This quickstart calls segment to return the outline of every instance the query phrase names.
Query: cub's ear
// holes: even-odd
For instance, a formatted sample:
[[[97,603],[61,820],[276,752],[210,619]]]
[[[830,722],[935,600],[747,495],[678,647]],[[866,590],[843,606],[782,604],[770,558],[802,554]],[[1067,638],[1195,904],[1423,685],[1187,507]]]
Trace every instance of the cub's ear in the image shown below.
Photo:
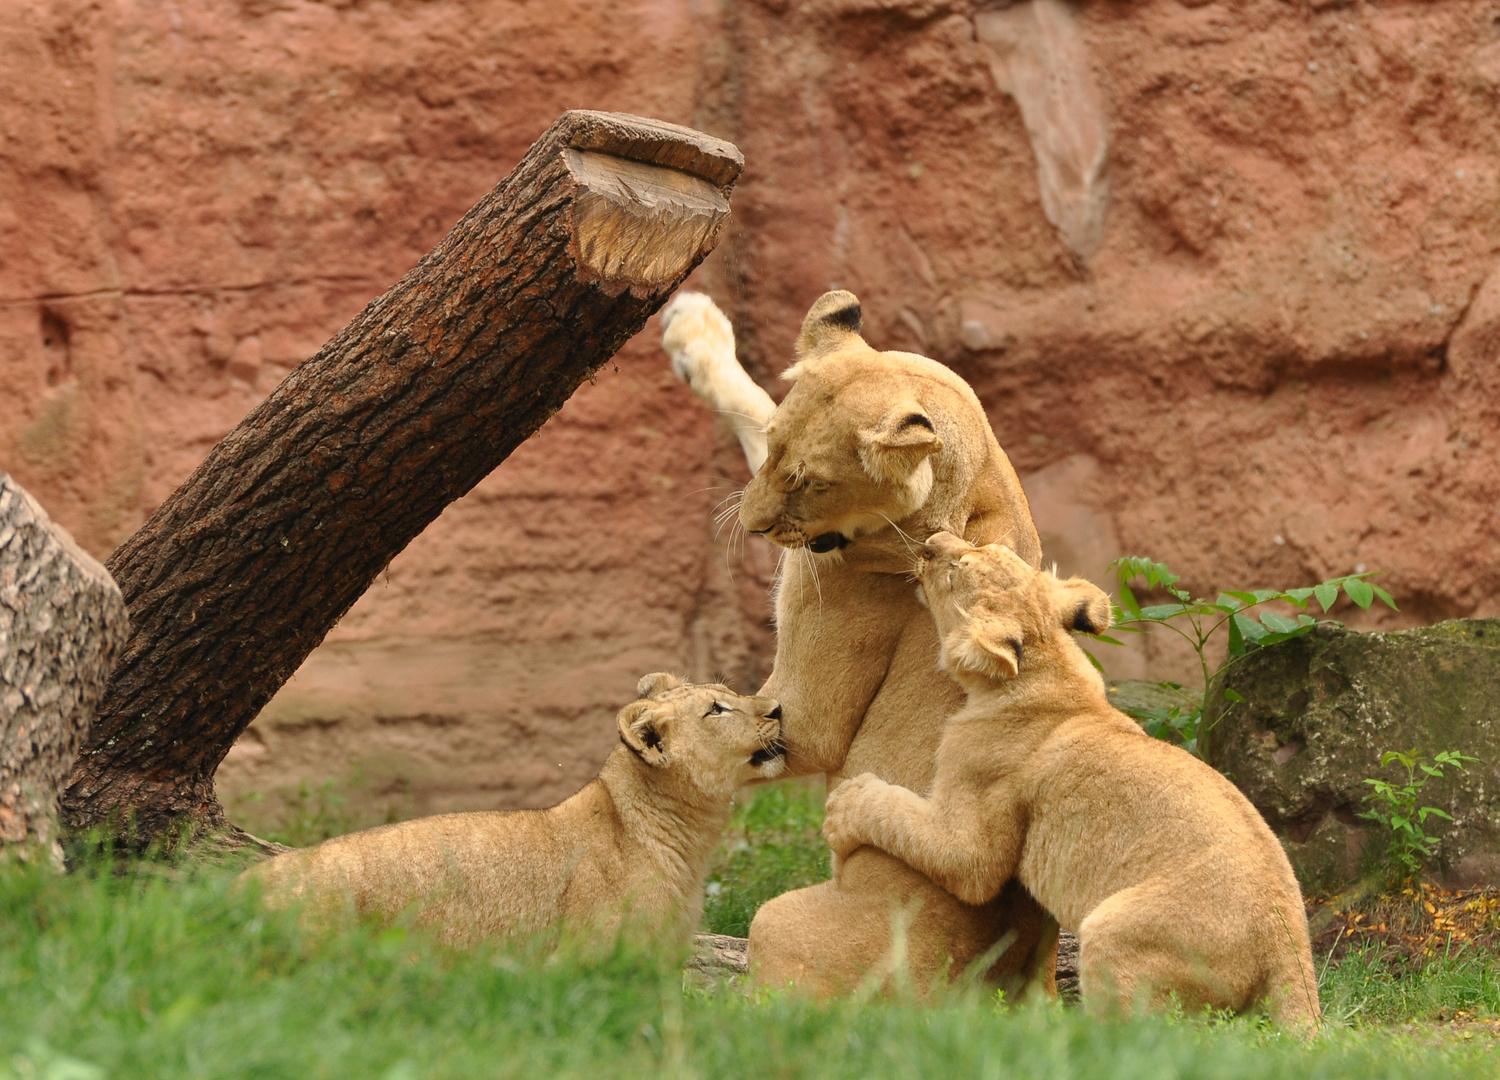
[[[650,701],[638,701],[626,706],[621,712],[618,719],[620,741],[647,764],[656,767],[663,767],[669,764],[670,759],[664,743],[664,725],[656,707]]]
[[[973,618],[967,627],[959,631],[959,648],[952,650],[959,665],[998,682],[1016,678],[1023,656],[1023,633],[1021,625],[1015,621],[981,617]]]
[[[1082,578],[1070,578],[1058,582],[1056,588],[1056,599],[1059,620],[1064,628],[1089,634],[1098,634],[1108,629],[1112,621],[1112,607],[1108,596],[1095,585]]]
[[[658,672],[643,676],[638,682],[637,687],[638,697],[643,698],[651,697],[669,690],[678,688],[684,685],[681,679],[669,673]]]
[[[848,291],[839,290],[825,293],[815,301],[805,318],[795,346],[795,353],[798,363],[783,376],[794,381],[799,373],[800,362],[817,358],[835,351],[854,341],[861,341],[862,310],[858,298]]]
[[[892,408],[879,425],[859,432],[859,450],[861,461],[868,474],[880,481],[891,483],[905,483],[925,460],[942,449],[944,444],[931,419],[923,408],[913,401]]]

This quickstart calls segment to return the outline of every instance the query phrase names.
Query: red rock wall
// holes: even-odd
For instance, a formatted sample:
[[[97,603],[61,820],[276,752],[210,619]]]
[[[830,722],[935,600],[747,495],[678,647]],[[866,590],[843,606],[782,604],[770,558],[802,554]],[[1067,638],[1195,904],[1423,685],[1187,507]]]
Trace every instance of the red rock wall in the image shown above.
[[[1500,239],[1500,2],[1093,1],[1068,15],[1108,136],[1102,243],[1085,262],[1067,247],[1043,206],[1034,141],[1015,98],[996,87],[994,48],[976,38],[973,5],[935,0],[701,0],[319,3],[308,0],[12,0],[0,29],[0,458],[92,552],[107,554],[277,380],[411,265],[565,107],[621,109],[693,124],[737,141],[747,158],[730,237],[697,278],[733,315],[748,366],[770,384],[810,300],[833,283],[862,295],[872,343],[929,352],[972,379],[1029,488],[1048,548],[1066,567],[1094,573],[1124,549],[1168,558],[1198,588],[1300,583],[1360,566],[1386,568],[1407,622],[1500,611],[1499,283],[1482,292]],[[763,591],[774,557],[753,544],[744,558],[714,538],[709,509],[743,476],[736,449],[667,372],[650,328],[528,446],[412,544],[254,725],[220,774],[226,797],[359,770],[372,797],[410,789],[409,809],[539,804],[576,788],[612,745],[612,714],[645,670],[726,671],[753,685],[769,654]],[[1182,671],[1181,656],[1140,650],[1115,662],[1123,674]],[[1048,122],[1068,132],[1078,95],[1062,95]]]

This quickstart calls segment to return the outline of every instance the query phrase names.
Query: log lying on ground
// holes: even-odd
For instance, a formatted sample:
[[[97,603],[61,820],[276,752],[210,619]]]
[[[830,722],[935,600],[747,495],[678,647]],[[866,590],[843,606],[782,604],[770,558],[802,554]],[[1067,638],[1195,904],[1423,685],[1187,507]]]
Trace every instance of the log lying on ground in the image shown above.
[[[73,829],[129,819],[136,844],[151,842],[184,818],[196,829],[223,824],[212,775],[236,738],[387,564],[448,505],[495,468],[636,332],[716,243],[743,159],[733,145],[685,128],[620,114],[568,112],[548,130],[511,173],[407,275],[294,372],[218,444],[191,476],[109,560],[135,626],[63,801],[64,820]]]
[[[64,529],[54,524],[26,491],[0,471],[0,850],[27,859],[40,855],[61,868],[62,851],[58,843],[58,796],[93,720],[96,705],[127,634],[126,609],[119,590],[104,567],[78,547]]]

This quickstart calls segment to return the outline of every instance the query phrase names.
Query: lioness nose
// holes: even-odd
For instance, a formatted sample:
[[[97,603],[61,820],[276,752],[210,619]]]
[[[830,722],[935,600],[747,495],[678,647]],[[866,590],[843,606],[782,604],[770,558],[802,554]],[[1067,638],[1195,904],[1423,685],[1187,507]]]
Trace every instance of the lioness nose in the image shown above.
[[[779,721],[782,719],[782,709],[779,703],[772,710],[765,714],[767,718]]]

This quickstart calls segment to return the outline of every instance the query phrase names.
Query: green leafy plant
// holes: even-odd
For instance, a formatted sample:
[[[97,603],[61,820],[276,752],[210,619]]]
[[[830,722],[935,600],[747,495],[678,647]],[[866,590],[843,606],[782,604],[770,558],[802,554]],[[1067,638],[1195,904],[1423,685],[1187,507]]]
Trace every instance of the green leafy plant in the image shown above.
[[[1151,735],[1179,744],[1196,755],[1201,721],[1207,707],[1212,674],[1207,645],[1220,630],[1226,631],[1229,658],[1244,656],[1247,651],[1302,636],[1321,623],[1340,625],[1337,620],[1321,619],[1307,613],[1314,599],[1325,614],[1331,610],[1341,591],[1361,609],[1368,609],[1377,598],[1394,611],[1398,608],[1388,592],[1366,580],[1375,572],[1363,572],[1329,579],[1314,586],[1283,590],[1223,590],[1215,599],[1197,598],[1176,586],[1181,579],[1166,564],[1142,557],[1124,557],[1109,564],[1116,578],[1118,599],[1113,630],[1138,634],[1158,624],[1182,636],[1194,648],[1203,676],[1202,700],[1156,707],[1126,709]],[[1141,605],[1131,583],[1138,581],[1144,590],[1164,592],[1173,599],[1168,603]],[[1264,606],[1275,603],[1287,604],[1298,610],[1290,616]],[[1161,683],[1162,687],[1178,693],[1185,691],[1179,683]],[[1108,635],[1098,635],[1096,639],[1119,646],[1122,642]],[[1224,695],[1230,701],[1244,700],[1230,689]]]
[[[1426,833],[1425,824],[1431,817],[1451,822],[1452,816],[1441,808],[1419,804],[1423,787],[1430,779],[1442,779],[1447,769],[1464,771],[1466,763],[1477,762],[1477,758],[1452,750],[1436,753],[1431,764],[1414,748],[1408,751],[1386,751],[1381,758],[1382,768],[1398,763],[1405,772],[1405,783],[1393,783],[1377,778],[1367,778],[1362,782],[1374,789],[1364,798],[1372,807],[1358,817],[1378,823],[1388,831],[1389,837],[1383,860],[1390,883],[1420,875],[1435,853],[1437,840]]]

